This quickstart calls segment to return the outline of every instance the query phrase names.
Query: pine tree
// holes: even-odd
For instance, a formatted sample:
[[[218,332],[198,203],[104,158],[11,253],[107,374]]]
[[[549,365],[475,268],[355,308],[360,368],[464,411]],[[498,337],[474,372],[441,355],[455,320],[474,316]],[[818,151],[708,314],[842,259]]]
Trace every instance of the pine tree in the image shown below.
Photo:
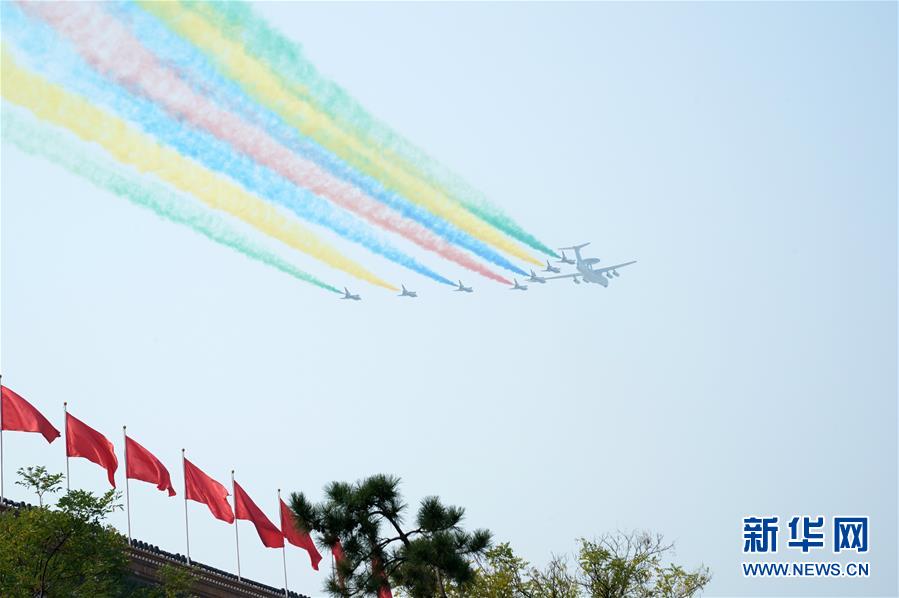
[[[474,576],[473,559],[484,554],[491,544],[491,533],[484,529],[467,532],[461,527],[465,509],[445,505],[436,497],[427,497],[421,501],[412,530],[403,526],[407,507],[399,492],[400,478],[379,474],[354,483],[334,482],[325,487],[325,500],[313,505],[302,492],[291,494],[291,507],[302,530],[316,535],[320,544],[330,548],[339,540],[345,557],[337,564],[335,574],[326,584],[326,589],[331,595],[345,597],[376,595],[386,581],[413,598],[447,596],[447,587],[469,584]]]

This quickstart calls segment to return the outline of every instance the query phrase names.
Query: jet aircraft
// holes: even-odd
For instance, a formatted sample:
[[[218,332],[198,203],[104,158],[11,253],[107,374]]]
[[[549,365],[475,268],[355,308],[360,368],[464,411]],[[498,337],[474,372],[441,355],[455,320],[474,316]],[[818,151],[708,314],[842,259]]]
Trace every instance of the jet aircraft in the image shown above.
[[[530,270],[530,277],[526,280],[533,283],[545,284],[547,280],[543,277],[539,276],[532,270]]]
[[[546,280],[565,278],[573,278],[576,283],[580,277],[585,283],[593,283],[608,287],[608,279],[619,276],[617,269],[636,263],[636,260],[601,268],[594,268],[595,264],[599,263],[600,258],[585,258],[581,256],[580,251],[583,247],[586,247],[589,243],[579,245],[565,248],[575,251],[576,260],[575,262],[577,271],[576,273],[547,277]]]
[[[514,287],[510,287],[510,290],[516,290],[525,291],[528,289],[527,285],[522,285],[518,283],[517,279],[513,279],[514,283]]]
[[[461,280],[459,281],[458,282],[458,286],[454,290],[454,291],[459,292],[471,293],[473,292],[473,288],[464,286]]]
[[[345,286],[344,292],[345,290],[345,292],[344,296],[340,299],[347,300],[361,301],[361,296],[357,294],[351,294]]]
[[[407,297],[416,298],[417,296],[417,292],[407,290],[404,285],[401,285],[402,289],[402,293],[398,296],[403,297]]]
[[[546,260],[546,268],[542,270],[542,272],[555,273],[560,273],[560,269],[557,267],[552,266],[549,261],[550,260]]]
[[[562,258],[559,260],[557,260],[557,263],[560,263],[572,265],[575,264],[575,260],[568,258],[565,254],[564,250],[562,250]]]

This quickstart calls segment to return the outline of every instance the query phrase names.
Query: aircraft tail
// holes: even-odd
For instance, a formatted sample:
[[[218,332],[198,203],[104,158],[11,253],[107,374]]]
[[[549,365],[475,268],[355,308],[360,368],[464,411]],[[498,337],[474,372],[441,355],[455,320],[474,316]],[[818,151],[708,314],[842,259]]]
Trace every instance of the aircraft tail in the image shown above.
[[[577,251],[591,244],[588,242],[583,244],[566,247],[558,248],[561,250],[570,250]]]

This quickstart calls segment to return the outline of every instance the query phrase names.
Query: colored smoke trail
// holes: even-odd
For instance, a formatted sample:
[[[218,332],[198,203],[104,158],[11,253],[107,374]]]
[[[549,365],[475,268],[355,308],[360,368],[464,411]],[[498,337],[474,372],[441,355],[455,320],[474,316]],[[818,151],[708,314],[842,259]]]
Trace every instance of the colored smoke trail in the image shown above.
[[[392,165],[371,148],[366,147],[353,137],[346,134],[327,117],[285,86],[284,82],[273,73],[262,63],[246,53],[242,47],[197,15],[189,12],[176,2],[157,2],[141,1],[140,5],[149,12],[157,16],[172,29],[203,50],[230,77],[239,83],[252,97],[278,114],[287,122],[328,149],[335,152],[355,167],[380,180],[409,199],[451,222],[461,229],[505,252],[536,265],[543,264],[501,232],[481,220],[462,207],[446,198],[444,194]]]
[[[518,274],[526,275],[525,271],[516,266],[493,248],[418,205],[411,203],[397,193],[384,188],[379,181],[355,169],[333,154],[288,125],[276,114],[251,99],[237,84],[222,76],[204,54],[152,16],[128,2],[105,4],[106,9],[126,23],[134,35],[163,62],[171,67],[195,90],[260,127],[284,146],[314,162],[335,176],[354,185],[370,196],[406,217],[418,222],[448,241],[472,252],[484,259]]]
[[[316,165],[297,156],[262,131],[219,107],[202,95],[197,94],[173,72],[159,63],[124,27],[95,4],[85,3],[57,4],[45,3],[41,4],[27,3],[25,9],[48,22],[72,41],[79,52],[94,68],[112,78],[126,88],[136,89],[174,115],[228,143],[237,150],[301,188],[305,188],[386,229],[399,234],[428,250],[501,283],[505,280],[414,222],[406,220],[371,199],[352,186],[331,176]],[[444,284],[451,285],[450,281],[396,250],[389,250],[385,245],[372,242],[373,237],[356,236],[368,241],[366,246],[386,257]]]
[[[4,44],[2,51],[2,96],[10,102],[25,107],[39,118],[68,129],[83,140],[96,143],[121,162],[132,165],[142,172],[151,172],[180,190],[193,195],[211,207],[230,213],[272,237],[329,265],[367,282],[392,290],[398,290],[319,240],[312,232],[282,215],[277,209],[230,182],[181,156],[171,149],[161,146],[123,121],[94,106],[88,101],[20,68],[13,59],[10,51]]]
[[[84,147],[60,131],[29,117],[19,114],[4,103],[1,118],[3,139],[11,142],[24,152],[44,158],[106,190],[139,206],[149,209],[159,216],[173,222],[184,225],[214,241],[300,280],[339,294],[340,290],[299,269],[276,254],[257,244],[231,226],[219,215],[198,205],[191,199],[180,197],[162,185],[130,172],[113,161],[84,151]]]
[[[299,188],[240,154],[234,153],[228,145],[211,135],[194,130],[171,118],[153,103],[130,94],[123,88],[110,83],[85,64],[46,24],[28,18],[11,4],[4,4],[3,29],[5,38],[12,41],[22,50],[21,59],[31,68],[42,73],[54,82],[90,99],[93,104],[107,107],[179,152],[200,162],[209,169],[222,173],[239,182],[249,190],[272,199],[310,221],[327,226],[339,234],[397,262],[427,275],[431,272],[371,235],[368,226],[326,201]]]
[[[306,59],[301,47],[270,26],[266,20],[258,16],[247,2],[232,1],[226,2],[185,3],[186,7],[227,32],[230,37],[241,40],[246,50],[270,68],[272,72],[294,84],[292,88],[305,99],[312,102],[344,130],[377,148],[378,152],[387,156],[408,173],[433,182],[452,198],[483,220],[523,243],[550,256],[556,256],[555,252],[525,230],[486,197],[444,166],[370,114],[343,89],[320,74],[313,64]]]

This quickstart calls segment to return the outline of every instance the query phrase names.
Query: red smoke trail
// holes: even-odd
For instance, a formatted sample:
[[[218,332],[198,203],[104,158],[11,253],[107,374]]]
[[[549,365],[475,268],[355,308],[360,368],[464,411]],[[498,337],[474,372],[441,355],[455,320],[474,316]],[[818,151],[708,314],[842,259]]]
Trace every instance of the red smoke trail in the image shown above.
[[[399,234],[421,247],[495,281],[510,285],[508,280],[474,260],[461,250],[438,237],[416,222],[404,218],[351,185],[330,175],[315,164],[296,155],[258,128],[246,122],[195,92],[170,69],[162,64],[119,22],[94,3],[51,3],[21,2],[25,10],[49,23],[73,42],[84,59],[99,72],[128,88],[135,89],[174,115],[197,127],[205,130],[295,184],[328,199],[347,210],[384,229]]]

